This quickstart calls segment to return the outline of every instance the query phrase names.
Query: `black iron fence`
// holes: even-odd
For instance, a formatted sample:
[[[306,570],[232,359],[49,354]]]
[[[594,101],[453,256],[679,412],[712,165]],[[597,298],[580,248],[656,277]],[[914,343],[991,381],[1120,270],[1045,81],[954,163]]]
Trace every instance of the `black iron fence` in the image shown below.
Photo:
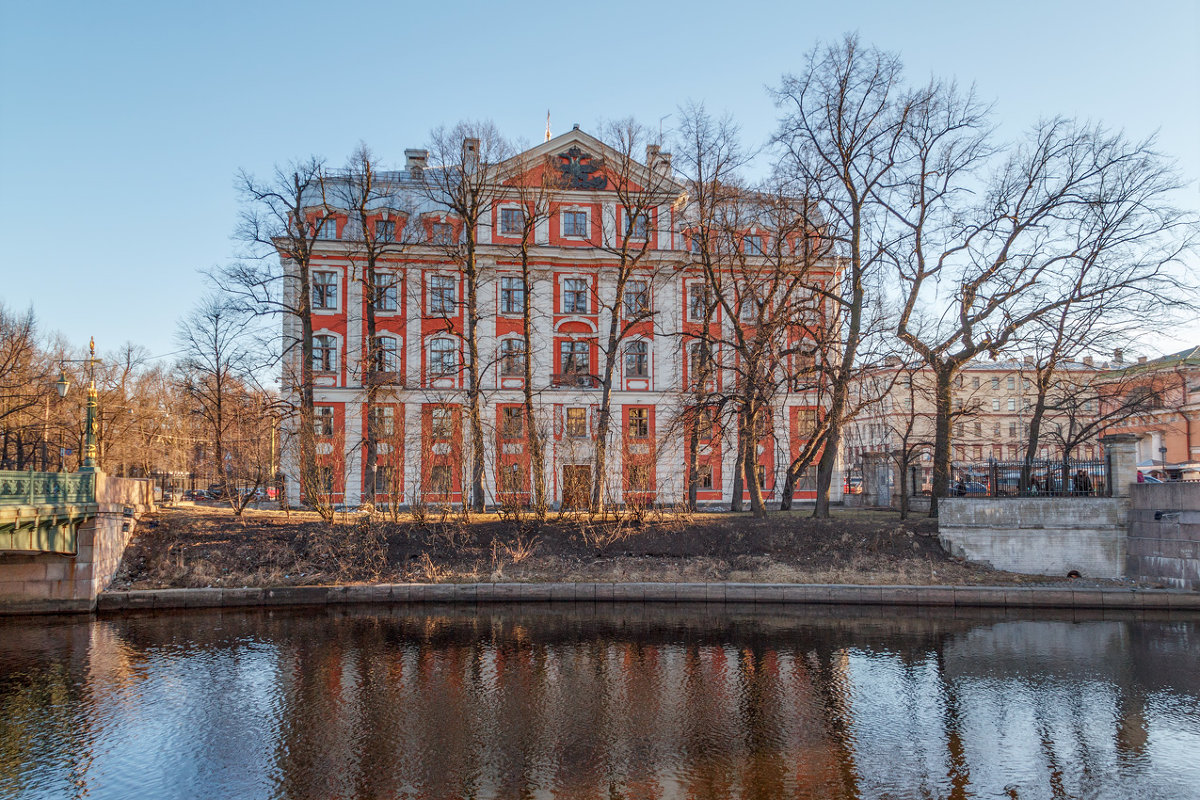
[[[1027,464],[1023,461],[953,462],[951,483],[948,489],[949,496],[974,497],[1035,497],[1039,496],[1060,497],[1103,497],[1111,495],[1111,469],[1108,460],[1081,460],[1038,460]]]

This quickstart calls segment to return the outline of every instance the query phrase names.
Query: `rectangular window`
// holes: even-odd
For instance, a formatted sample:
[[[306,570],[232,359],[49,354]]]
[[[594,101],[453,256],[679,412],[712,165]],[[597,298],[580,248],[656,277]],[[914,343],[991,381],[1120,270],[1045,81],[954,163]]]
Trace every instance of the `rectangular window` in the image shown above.
[[[337,339],[333,335],[320,334],[313,337],[312,369],[316,372],[335,372],[337,368]]]
[[[689,321],[702,321],[711,301],[706,282],[695,281],[687,284],[688,317]]]
[[[755,471],[758,487],[765,489],[766,487],[766,470],[765,465],[761,464],[756,464]]]
[[[524,437],[524,432],[525,412],[523,407],[504,407],[501,412],[501,437],[505,439],[520,439]]]
[[[1012,391],[1015,389],[1015,376],[1009,375],[1007,378],[1007,390]]]
[[[585,438],[587,435],[587,409],[580,407],[567,407],[565,417],[565,431],[567,436],[571,438]]]
[[[458,348],[456,342],[450,339],[435,339],[430,345],[429,374],[437,376],[455,375],[458,371]]]
[[[380,242],[391,242],[395,240],[395,222],[388,220],[376,220],[374,224],[374,233],[375,241]]]
[[[560,373],[565,374],[573,374],[578,375],[590,373],[590,345],[587,341],[568,340],[560,343]]]
[[[705,463],[697,466],[697,488],[703,490],[709,490],[713,488],[713,470],[711,464]]]
[[[567,237],[584,238],[588,238],[588,213],[585,211],[562,211],[562,223],[563,235]]]
[[[435,465],[430,468],[430,479],[429,492],[434,495],[444,497],[449,497],[452,488],[451,475],[451,471],[449,465]]]
[[[1011,412],[1016,410],[1016,402],[1015,398],[1009,398],[1007,402],[1007,410]]]
[[[627,411],[627,434],[630,438],[639,439],[646,439],[649,435],[648,421],[649,417],[647,408],[629,408]]]
[[[972,389],[980,389],[980,379],[977,375],[972,378]]]
[[[500,232],[505,235],[522,235],[525,224],[525,214],[522,208],[502,208],[500,211]]]
[[[448,223],[433,223],[431,226],[431,242],[436,245],[449,245],[453,243],[453,226]]]
[[[1000,398],[993,398],[991,402],[992,410],[995,411],[1000,411]]]
[[[707,342],[694,342],[689,345],[689,377],[691,385],[695,386],[702,380],[710,379],[714,370],[711,348]]]
[[[500,314],[515,315],[523,314],[526,288],[522,277],[505,276],[500,278]]]
[[[1017,426],[1015,422],[1009,422],[1008,434],[1009,438],[1016,438],[1017,434]]]
[[[628,215],[627,232],[630,238],[639,239],[646,239],[648,235],[649,225],[649,215],[645,212],[636,214]]]
[[[451,315],[455,313],[456,303],[456,279],[451,276],[434,275],[429,277],[429,309],[431,314],[438,315]]]
[[[333,407],[327,406],[316,406],[314,409],[314,434],[319,437],[328,437],[333,435],[334,429],[334,411]]]
[[[388,465],[376,465],[374,494],[377,496],[381,496],[386,499],[390,498],[397,493],[394,478],[395,474],[392,467]]]
[[[431,410],[431,415],[430,436],[433,441],[449,441],[452,435],[453,419],[453,413],[451,408],[436,407]]]
[[[648,346],[647,342],[639,340],[628,343],[625,352],[625,374],[627,378],[633,377],[648,378]]]
[[[526,354],[525,349],[525,342],[521,339],[509,339],[501,340],[500,347],[500,371],[503,376],[524,376]]]
[[[326,216],[318,222],[319,237],[323,239],[338,239],[336,217],[332,216]]]
[[[338,305],[338,295],[339,273],[330,271],[314,271],[313,276],[312,297],[311,302],[313,309],[329,310],[336,309]]]
[[[999,377],[994,375],[991,379],[991,386],[993,390],[999,390]]]
[[[399,308],[399,279],[394,273],[386,272],[375,272],[374,277],[375,307],[378,312],[396,312]]]
[[[390,406],[373,406],[370,422],[370,429],[373,433],[375,437],[391,437],[394,433],[394,409]]]
[[[648,313],[650,305],[649,284],[645,281],[628,281],[625,287],[624,298],[624,314],[627,319],[635,319]]]
[[[982,423],[978,421],[974,423],[974,432],[976,436],[982,436]]]
[[[650,490],[650,470],[648,465],[640,464],[632,464],[627,467],[628,485],[629,490],[633,492],[644,492]]]
[[[587,279],[570,278],[563,280],[562,299],[562,313],[570,314],[574,313],[585,314],[589,312],[588,296],[588,283]]]
[[[745,254],[752,256],[761,256],[765,255],[763,243],[763,237],[760,235],[749,235],[745,237]]]

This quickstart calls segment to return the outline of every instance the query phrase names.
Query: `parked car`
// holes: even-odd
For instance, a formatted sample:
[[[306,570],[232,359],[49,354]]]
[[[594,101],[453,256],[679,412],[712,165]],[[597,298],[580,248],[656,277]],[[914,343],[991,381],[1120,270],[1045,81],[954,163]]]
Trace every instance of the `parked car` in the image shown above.
[[[967,481],[961,482],[955,481],[951,481],[949,491],[949,496],[982,495],[986,495],[988,492],[987,486],[981,482],[973,481]]]
[[[1165,482],[1151,475],[1147,475],[1139,471],[1137,479],[1137,483],[1145,483],[1160,484]]]

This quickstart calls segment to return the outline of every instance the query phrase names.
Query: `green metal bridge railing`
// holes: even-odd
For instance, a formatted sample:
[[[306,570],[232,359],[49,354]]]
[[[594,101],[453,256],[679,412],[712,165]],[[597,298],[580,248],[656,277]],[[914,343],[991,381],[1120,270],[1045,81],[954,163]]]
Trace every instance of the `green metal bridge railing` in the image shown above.
[[[70,473],[0,470],[0,553],[55,553],[70,555],[77,551],[76,535],[80,524],[95,513],[95,474],[90,472]]]
[[[95,485],[93,473],[59,473],[26,471],[0,470],[0,506],[25,505],[29,506],[42,505],[80,505],[95,503]]]

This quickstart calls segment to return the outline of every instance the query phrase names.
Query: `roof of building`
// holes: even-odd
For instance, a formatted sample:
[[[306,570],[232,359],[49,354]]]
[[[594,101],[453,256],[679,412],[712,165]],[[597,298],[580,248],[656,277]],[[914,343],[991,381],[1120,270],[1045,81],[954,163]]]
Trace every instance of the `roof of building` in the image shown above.
[[[1140,372],[1150,372],[1167,368],[1190,367],[1200,367],[1200,344],[1178,352],[1164,355],[1157,358],[1123,365],[1122,374],[1134,374]]]

